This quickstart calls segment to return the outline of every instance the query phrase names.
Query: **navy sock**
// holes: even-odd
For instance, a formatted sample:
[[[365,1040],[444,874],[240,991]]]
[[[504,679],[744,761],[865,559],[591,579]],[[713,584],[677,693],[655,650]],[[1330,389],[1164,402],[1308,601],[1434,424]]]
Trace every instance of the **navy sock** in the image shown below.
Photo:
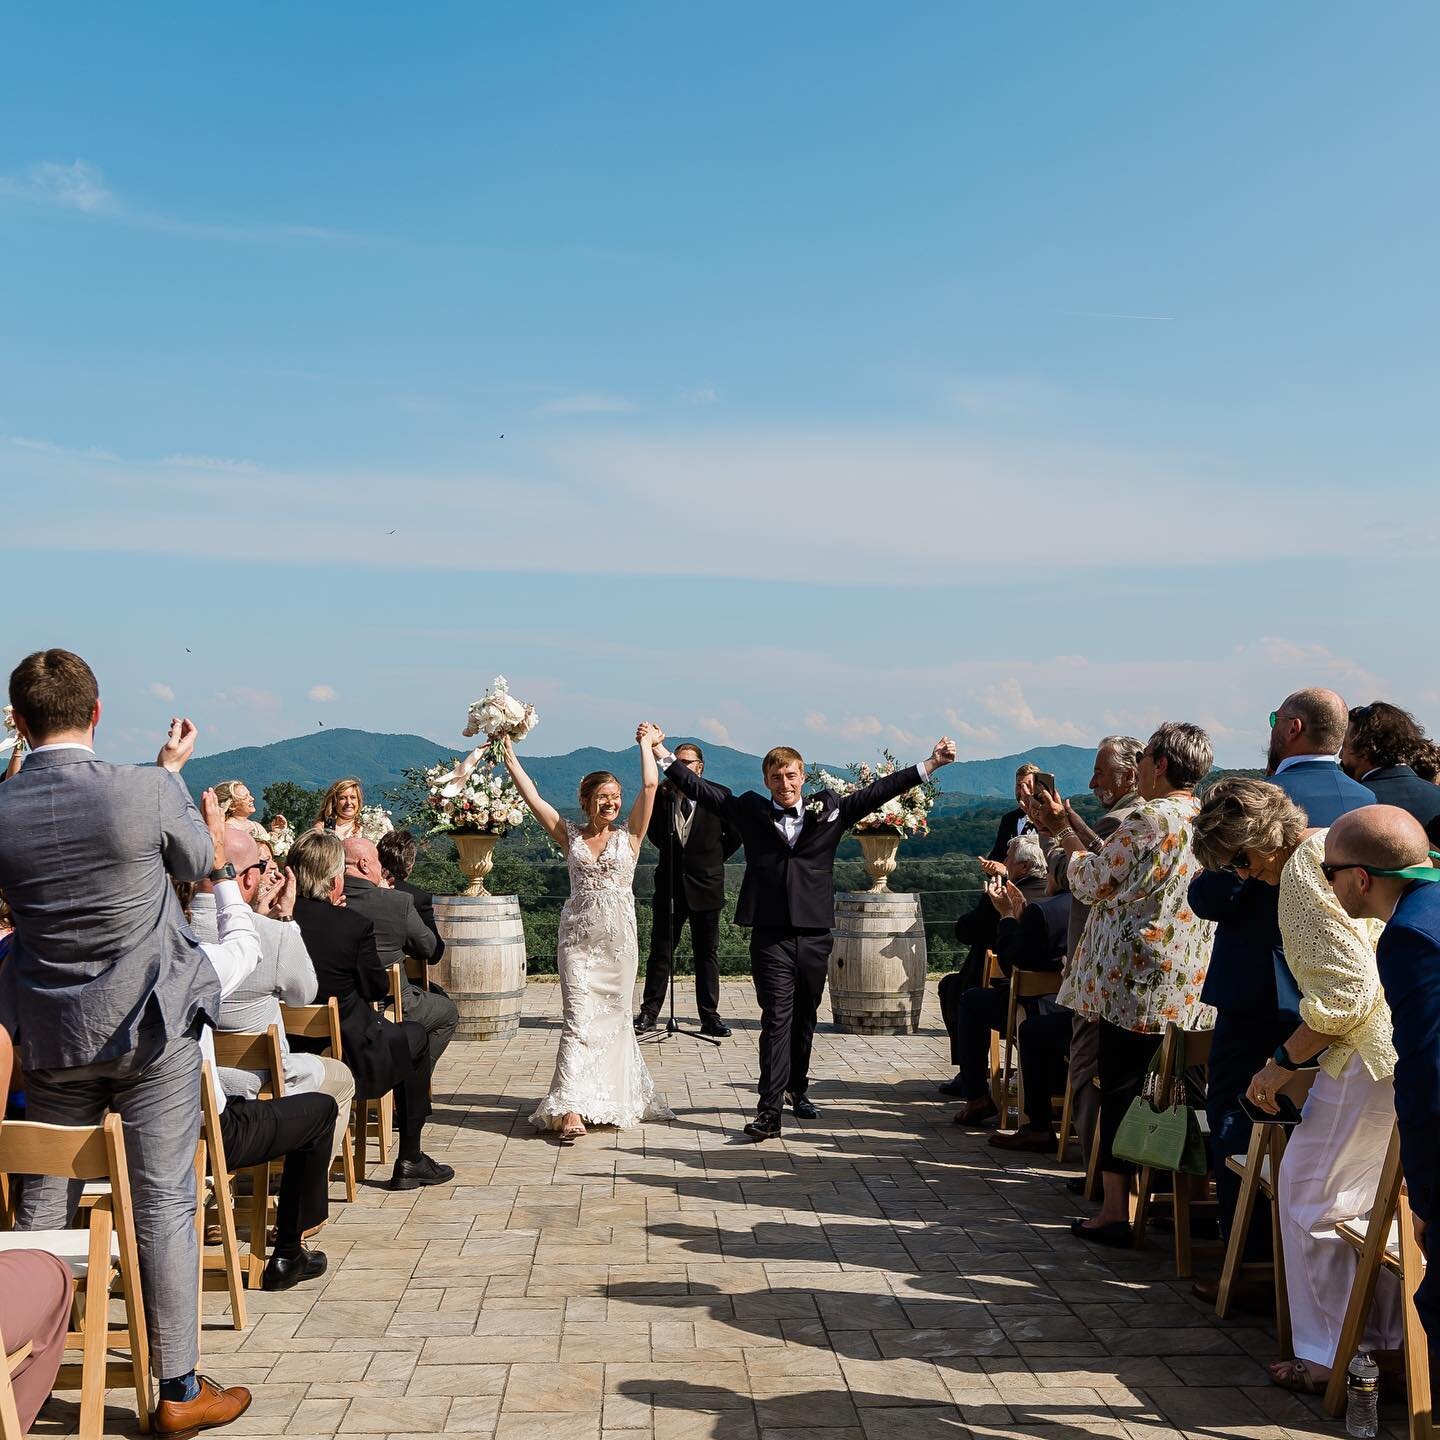
[[[161,1401],[187,1402],[196,1398],[200,1389],[196,1374],[193,1370],[185,1375],[171,1379],[162,1379],[158,1388]]]

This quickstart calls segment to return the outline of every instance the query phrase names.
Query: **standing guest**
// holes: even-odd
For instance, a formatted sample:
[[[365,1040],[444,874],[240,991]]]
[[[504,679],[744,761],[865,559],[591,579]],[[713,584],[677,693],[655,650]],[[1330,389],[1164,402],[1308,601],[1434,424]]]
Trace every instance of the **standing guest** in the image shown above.
[[[255,914],[254,921],[262,951],[260,963],[222,996],[218,1029],[223,1032],[264,1033],[272,1024],[279,1029],[286,1094],[328,1094],[336,1104],[336,1119],[332,1138],[331,1159],[340,1154],[355,1087],[349,1069],[339,1060],[292,1050],[285,1033],[281,1004],[300,1006],[314,1002],[318,982],[298,927],[292,923],[296,891],[280,870],[282,883],[271,914]],[[249,834],[232,825],[227,832],[227,849],[242,896],[254,908],[259,904],[262,885],[277,868],[265,861]],[[202,886],[189,902],[188,920],[202,943],[219,942],[218,917],[212,886]],[[261,1072],[223,1068],[219,1072],[220,1085],[225,1095],[251,1100],[258,1097],[264,1078]]]
[[[1073,823],[1062,823],[1062,806],[1037,792],[1035,803],[1055,841],[1071,854],[1067,873],[1072,896],[1092,908],[1057,998],[1059,1004],[1099,1020],[1100,1138],[1104,1193],[1101,1209],[1093,1218],[1076,1220],[1071,1229],[1081,1239],[1118,1247],[1131,1245],[1129,1194],[1134,1165],[1114,1155],[1113,1140],[1126,1111],[1138,1094],[1167,1022],[1189,1029],[1207,1028],[1213,1017],[1200,1000],[1214,927],[1198,919],[1188,906],[1187,889],[1196,866],[1192,848],[1192,822],[1199,805],[1193,790],[1211,769],[1213,753],[1206,731],[1192,724],[1166,723],[1152,735],[1139,756],[1137,788],[1141,801],[1095,854]]]
[[[1340,760],[1347,773],[1372,792],[1378,802],[1407,810],[1424,828],[1440,818],[1440,787],[1416,774],[1411,762],[1417,760],[1428,767],[1433,748],[1413,716],[1393,704],[1381,701],[1351,709]]]
[[[1395,1052],[1394,1095],[1403,1169],[1417,1240],[1427,1249],[1428,1227],[1440,1203],[1440,884],[1426,836],[1412,815],[1395,807],[1376,805],[1339,820],[1326,833],[1324,870],[1341,905],[1350,917],[1385,924],[1376,949],[1377,968],[1392,1019]],[[1440,1297],[1429,1267],[1414,1299],[1434,1353],[1440,1349]]]
[[[389,998],[388,976],[378,957],[374,922],[347,907],[344,891],[345,856],[343,843],[332,834],[312,831],[298,838],[288,857],[298,890],[293,913],[318,978],[317,1000],[323,1003],[333,996],[339,1002],[343,1058],[354,1076],[357,1096],[363,1100],[376,1099],[394,1089],[400,1145],[389,1188],[397,1191],[446,1183],[455,1177],[452,1167],[437,1162],[422,1152],[423,1126],[429,1114],[431,1062],[428,1031],[415,1021],[391,1022],[373,1007]]]
[[[0,1251],[0,1364],[5,1354],[13,1354],[29,1343],[33,1349],[10,1376],[22,1435],[30,1429],[51,1392],[63,1355],[72,1301],[72,1279],[68,1264],[42,1250],[14,1250]],[[0,1024],[0,1129],[4,1125],[5,1102],[12,1084],[13,1050],[9,1032]]]
[[[458,1008],[439,986],[421,990],[405,973],[406,957],[432,965],[440,950],[436,936],[424,926],[409,894],[387,887],[376,843],[360,836],[344,841],[346,863],[344,893],[346,906],[374,922],[376,946],[381,966],[387,970],[394,965],[401,966],[403,1006],[406,1019],[421,1024],[429,1034],[429,1050],[432,1067],[437,1064],[458,1028]]]
[[[725,861],[740,847],[740,832],[712,812],[702,809],[668,783],[659,788],[647,835],[660,854],[655,873],[652,927],[643,998],[634,1025],[638,1034],[654,1029],[670,983],[674,956],[684,925],[689,921],[694,960],[696,1000],[702,1034],[725,1039],[733,1033],[718,1013],[720,989],[718,951],[720,918],[725,902]],[[704,756],[699,745],[688,741],[675,748],[676,763],[704,776]]]
[[[1201,999],[1217,1011],[1209,1066],[1206,1105],[1221,1230],[1227,1241],[1239,1193],[1239,1178],[1226,1163],[1227,1157],[1247,1152],[1253,1127],[1240,1102],[1255,1072],[1299,1023],[1299,992],[1285,960],[1279,923],[1277,887],[1223,870],[1203,869],[1190,884],[1190,905],[1199,917],[1216,922],[1215,943]],[[1342,772],[1336,758],[1345,734],[1347,713],[1343,699],[1331,689],[1309,688],[1289,695],[1272,715],[1266,769],[1275,784],[1306,813],[1312,826],[1326,827],[1342,814],[1374,802],[1371,793]],[[1262,1208],[1256,1212],[1247,1240],[1246,1258],[1261,1261],[1270,1253],[1269,1213]],[[1202,1277],[1191,1286],[1196,1296],[1212,1304],[1218,1295],[1218,1280]]]
[[[435,939],[436,948],[428,963],[434,965],[442,957],[445,946],[435,918],[433,893],[410,882],[409,878],[414,868],[418,847],[413,833],[406,828],[386,832],[377,843],[377,850],[384,875],[391,888],[399,892],[409,895],[422,922]]]
[[[238,780],[223,781],[215,787],[215,793],[227,820],[235,825],[244,827],[256,840],[268,840],[268,831],[254,818],[257,808],[253,796],[245,782]]]
[[[1325,830],[1307,829],[1305,814],[1274,784],[1231,776],[1211,786],[1196,824],[1198,856],[1209,869],[1223,869],[1279,887],[1278,910],[1286,961],[1299,989],[1299,1023],[1250,1082],[1246,1097],[1256,1106],[1275,1114],[1278,1096],[1302,1068],[1319,1069],[1302,1109],[1303,1122],[1291,1135],[1277,1177],[1278,1208],[1295,1353],[1268,1366],[1271,1381],[1285,1389],[1316,1394],[1327,1380],[1355,1270],[1355,1253],[1336,1231],[1337,1224],[1369,1213],[1374,1202],[1378,1176],[1394,1124],[1392,1025],[1376,967],[1374,945],[1380,927],[1348,917],[1325,874]],[[1381,1284],[1363,1349],[1387,1349],[1399,1342],[1398,1291],[1388,1279]]]
[[[988,1095],[988,1085],[977,1078],[985,1063],[983,1055],[977,1060],[973,1053],[974,1028],[979,1025],[982,1053],[988,1046],[985,1036],[995,1017],[996,1002],[1003,1021],[1004,1004],[990,999],[990,993],[1004,997],[1001,990],[989,992],[981,985],[979,972],[967,986],[968,965],[946,975],[939,981],[938,998],[943,1023],[949,1036],[951,1063],[959,1067],[953,1079],[938,1086],[940,1094],[964,1099],[967,1103],[954,1118],[958,1125],[986,1125],[994,1118],[995,1108]],[[1000,956],[1003,942],[1002,968],[1007,976],[1012,965],[1005,963],[1019,936],[1021,914],[1030,902],[1042,899],[1047,891],[1048,877],[1045,857],[1034,831],[1012,838],[1007,847],[1003,875],[988,879],[981,902],[992,916],[990,947]],[[972,1035],[968,1047],[961,1033]],[[968,1023],[961,1013],[969,1008]]]
[[[1009,842],[1017,836],[1030,832],[1034,827],[1026,808],[1034,787],[1033,777],[1040,772],[1040,767],[1032,762],[1024,762],[1016,769],[1014,780],[1015,807],[1005,812],[1000,818],[994,842],[988,856],[978,858],[983,872],[990,877],[1004,876],[1005,860]]]
[[[956,757],[953,742],[943,736],[928,759],[841,797],[826,789],[804,801],[805,764],[799,752],[785,745],[771,749],[761,765],[767,796],[748,791],[738,796],[675,762],[658,727],[645,723],[636,738],[653,746],[658,760],[680,793],[732,824],[742,834],[747,866],[736,910],[736,924],[751,928],[752,974],[762,1011],[758,1115],[744,1129],[753,1141],[780,1136],[782,1105],[787,1093],[797,1118],[816,1118],[819,1112],[807,1095],[813,1035],[833,941],[835,852],[851,826],[891,799],[920,784]]]
[[[360,818],[364,803],[363,789],[358,778],[352,776],[342,778],[332,783],[323,795],[317,819],[313,828],[318,831],[330,831],[343,841],[361,834]]]
[[[196,881],[213,874],[214,844],[178,776],[195,745],[196,728],[188,719],[174,719],[154,767],[110,766],[93,752],[101,707],[95,675],[79,655],[54,648],[27,656],[10,675],[9,692],[18,731],[31,749],[19,773],[0,788],[0,885],[12,908],[16,940],[0,975],[0,1023],[20,1037],[29,1119],[56,1124],[97,1124],[112,1109],[124,1124],[136,1218],[136,1236],[153,1370],[162,1379],[154,1427],[162,1435],[228,1424],[249,1408],[250,1391],[199,1377],[195,1154],[200,1118],[200,1026],[218,1016],[220,986],[186,922],[169,880]],[[25,1185],[19,1229],[62,1228],[73,1206],[64,1181]]]

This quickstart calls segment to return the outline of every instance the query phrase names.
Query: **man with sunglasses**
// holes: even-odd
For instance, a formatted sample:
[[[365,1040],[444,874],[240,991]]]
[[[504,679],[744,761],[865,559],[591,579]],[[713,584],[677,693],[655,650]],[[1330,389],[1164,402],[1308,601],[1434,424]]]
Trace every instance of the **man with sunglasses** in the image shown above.
[[[1188,900],[1198,916],[1218,923],[1202,999],[1218,1011],[1211,1052],[1207,1105],[1220,1226],[1227,1239],[1239,1192],[1239,1179],[1224,1162],[1229,1155],[1246,1153],[1253,1125],[1239,1104],[1255,1072],[1299,1023],[1299,992],[1284,959],[1278,916],[1277,887],[1235,875],[1235,856],[1228,870],[1202,870],[1191,883]],[[1344,774],[1335,758],[1344,739],[1348,715],[1343,697],[1326,688],[1309,688],[1290,694],[1270,716],[1266,771],[1268,778],[1304,810],[1312,827],[1328,826],[1345,813],[1374,803],[1371,793]],[[1269,1252],[1268,1216],[1258,1211],[1249,1234],[1247,1259],[1262,1260]],[[1214,1302],[1219,1282],[1200,1278],[1192,1288],[1199,1298]]]
[[[1386,925],[1376,950],[1377,967],[1393,1020],[1395,1053],[1394,1092],[1403,1168],[1417,1236],[1424,1247],[1426,1230],[1440,1203],[1440,1006],[1440,882],[1425,830],[1411,814],[1397,807],[1377,804],[1339,819],[1327,832],[1323,870],[1342,906],[1351,917],[1380,920]],[[1429,1270],[1415,1298],[1434,1355],[1440,1341],[1440,1287]]]

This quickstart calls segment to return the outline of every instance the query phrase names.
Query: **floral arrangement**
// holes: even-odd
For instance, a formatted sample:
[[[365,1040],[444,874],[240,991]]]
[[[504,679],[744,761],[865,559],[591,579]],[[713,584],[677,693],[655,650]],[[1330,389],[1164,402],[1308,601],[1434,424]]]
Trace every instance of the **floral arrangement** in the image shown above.
[[[383,807],[376,805],[362,807],[356,825],[361,836],[375,843],[394,828],[390,817]]]
[[[519,702],[510,694],[505,676],[496,676],[484,696],[469,707],[467,725],[461,734],[467,738],[483,733],[490,743],[485,748],[493,765],[501,759],[500,744],[506,736],[516,743],[526,737],[539,721],[534,706]]]
[[[928,835],[928,816],[936,801],[938,787],[932,779],[895,797],[853,825],[853,832],[859,834],[897,833],[901,838]],[[814,764],[807,772],[807,784],[812,791],[828,791],[841,796],[849,794],[893,773],[897,767],[896,757],[886,749],[880,765],[874,766],[861,762],[848,767],[851,779],[840,778]],[[824,809],[824,802],[816,797],[807,801],[807,808],[816,814]]]
[[[275,831],[266,830],[265,839],[270,845],[277,860],[283,860],[293,845],[295,838],[293,830],[287,822],[282,829]]]
[[[492,766],[474,769],[456,779],[454,768],[441,763],[423,772],[426,797],[417,817],[432,832],[502,835],[525,822],[528,812],[518,792],[509,780],[496,774]]]

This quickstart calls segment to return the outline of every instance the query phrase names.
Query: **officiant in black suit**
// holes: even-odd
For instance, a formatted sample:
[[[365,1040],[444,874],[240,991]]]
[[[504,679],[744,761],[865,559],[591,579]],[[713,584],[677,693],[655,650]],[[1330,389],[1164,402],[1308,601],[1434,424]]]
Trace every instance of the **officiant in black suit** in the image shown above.
[[[694,956],[696,998],[702,1034],[722,1039],[732,1033],[719,1014],[719,919],[725,903],[724,863],[741,846],[740,832],[716,814],[700,808],[667,781],[658,792],[646,836],[660,853],[655,875],[652,928],[643,999],[634,1025],[638,1034],[654,1029],[670,983],[675,949],[688,919]],[[688,741],[676,747],[675,764],[703,776],[704,756],[698,745]]]
[[[768,795],[751,792],[736,795],[679,764],[663,744],[664,732],[648,722],[640,726],[636,738],[653,744],[658,763],[679,792],[735,827],[745,848],[746,870],[737,906],[736,923],[751,929],[752,974],[761,1008],[759,1100],[756,1117],[744,1130],[752,1139],[762,1140],[780,1135],[782,1105],[788,1093],[796,1117],[813,1118],[819,1113],[807,1097],[809,1060],[819,1004],[826,982],[834,918],[834,860],[839,844],[852,825],[891,799],[924,782],[933,771],[955,759],[955,746],[943,737],[925,762],[896,772],[843,797],[825,789],[807,799],[803,794],[805,768],[802,756],[790,747],[776,747],[767,754],[761,767]]]

